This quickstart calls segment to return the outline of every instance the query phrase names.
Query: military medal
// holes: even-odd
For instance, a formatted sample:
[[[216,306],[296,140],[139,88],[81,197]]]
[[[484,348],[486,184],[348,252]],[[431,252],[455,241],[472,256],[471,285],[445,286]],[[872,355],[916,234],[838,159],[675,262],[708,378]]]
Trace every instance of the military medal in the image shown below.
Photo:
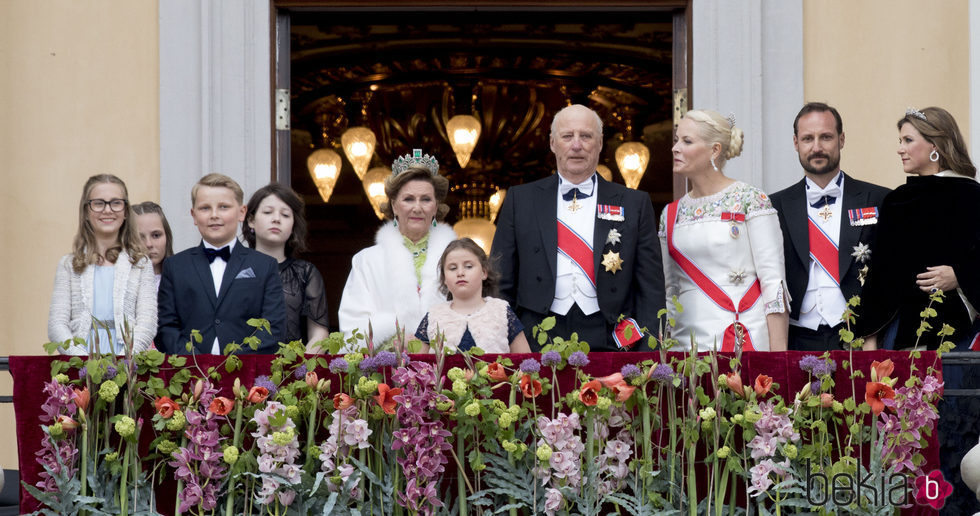
[[[622,236],[620,232],[617,229],[611,228],[607,236],[606,243],[609,244],[615,245],[620,243],[621,236]]]
[[[733,212],[722,212],[720,217],[722,221],[730,222],[729,233],[732,239],[738,238],[740,231],[737,223],[745,221],[745,214]]]
[[[567,207],[568,210],[573,213],[577,212],[581,207],[581,205],[577,203],[577,194],[579,190],[575,189],[573,194],[573,198],[571,202]]]
[[[829,204],[827,204],[817,213],[823,220],[825,222],[829,221],[832,216],[833,216],[833,212]]]
[[[610,250],[603,255],[602,265],[605,267],[605,271],[615,274],[617,271],[622,270],[623,261],[618,252],[614,252]]]

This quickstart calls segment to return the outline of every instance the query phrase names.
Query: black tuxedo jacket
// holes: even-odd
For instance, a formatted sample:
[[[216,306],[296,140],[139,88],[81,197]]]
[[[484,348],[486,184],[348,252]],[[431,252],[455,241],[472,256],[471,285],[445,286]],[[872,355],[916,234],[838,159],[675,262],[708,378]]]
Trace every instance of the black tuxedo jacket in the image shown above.
[[[283,338],[285,325],[285,301],[277,263],[275,259],[236,242],[222,278],[220,293],[216,296],[209,262],[205,256],[203,244],[183,251],[165,260],[158,295],[158,332],[155,342],[159,349],[168,354],[187,354],[186,344],[190,339],[191,330],[197,329],[203,337],[201,343],[195,343],[197,354],[210,354],[216,335],[222,349],[229,342],[242,343],[243,339],[253,334],[255,329],[246,323],[249,318],[263,318],[270,321],[271,334],[259,329],[255,334],[261,341],[260,346],[254,353],[247,345],[239,353],[273,354],[277,349],[279,341]]]
[[[593,241],[597,296],[601,317],[613,327],[621,314],[636,319],[638,323],[654,332],[657,327],[657,313],[665,304],[664,275],[654,212],[649,195],[606,181],[597,175],[597,205],[623,206],[624,221],[613,221],[597,218],[594,227]],[[559,178],[557,173],[549,177],[510,189],[501,208],[492,248],[492,256],[501,276],[500,289],[501,297],[511,303],[519,315],[528,310],[540,314],[548,314],[555,295],[557,268],[557,202]],[[602,263],[602,255],[611,250],[618,253],[623,261],[621,271],[607,272]],[[619,244],[606,243],[609,230],[616,228],[622,236]]]
[[[805,178],[794,185],[771,195],[772,204],[777,210],[784,243],[784,256],[787,284],[791,298],[791,318],[798,319],[802,300],[808,284],[810,266],[807,204]],[[861,293],[859,273],[865,264],[856,264],[851,252],[858,243],[871,245],[875,235],[876,224],[857,226],[851,225],[847,210],[870,207],[879,207],[890,189],[854,179],[844,173],[843,200],[839,241],[839,264],[841,290],[846,300]]]

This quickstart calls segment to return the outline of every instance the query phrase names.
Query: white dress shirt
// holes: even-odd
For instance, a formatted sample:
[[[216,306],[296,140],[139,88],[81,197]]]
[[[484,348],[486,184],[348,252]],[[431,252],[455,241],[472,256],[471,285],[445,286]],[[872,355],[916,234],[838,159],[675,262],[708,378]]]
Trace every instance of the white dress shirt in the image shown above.
[[[224,273],[228,263],[219,257],[217,257],[210,263],[210,267],[216,298],[220,293],[220,289]],[[206,241],[202,241],[205,248],[214,249],[216,250],[226,246],[229,246],[229,252],[233,251],[238,238],[233,238],[230,242],[221,246],[214,246]],[[215,355],[222,355],[222,350],[218,339],[216,335],[213,345],[211,353]]]
[[[573,304],[577,304],[585,316],[599,311],[596,289],[588,277],[572,260],[556,250],[557,260],[555,295],[550,311],[565,316]],[[580,208],[574,212],[568,209],[573,201],[564,201],[562,194],[562,187],[558,188],[557,217],[594,248],[593,237],[597,206],[597,192],[599,185],[590,177],[576,186],[587,192],[591,187],[592,193],[589,197],[574,200]],[[559,177],[559,184],[567,182],[565,178]]]
[[[846,301],[838,283],[811,257],[807,287],[801,303],[799,320],[790,322],[815,331],[821,324],[833,327],[840,323],[846,307]],[[835,245],[839,245],[843,210],[843,192],[845,185],[842,177],[838,187],[836,178],[829,183],[826,189],[822,189],[808,177],[805,179],[809,197],[812,192],[828,191],[833,190],[837,197],[835,202],[820,208],[814,208],[808,201],[807,210],[808,216],[829,238]],[[820,214],[828,206],[832,215],[826,221]],[[846,249],[838,252],[848,252]]]

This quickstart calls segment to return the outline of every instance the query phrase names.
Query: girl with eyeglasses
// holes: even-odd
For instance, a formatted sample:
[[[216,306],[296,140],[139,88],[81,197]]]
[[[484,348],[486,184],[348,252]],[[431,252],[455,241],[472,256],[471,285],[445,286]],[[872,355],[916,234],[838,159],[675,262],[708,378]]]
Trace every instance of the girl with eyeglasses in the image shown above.
[[[79,227],[74,239],[73,252],[62,257],[57,267],[48,321],[48,336],[51,341],[60,343],[76,337],[84,340],[86,345],[72,344],[63,353],[77,355],[93,353],[125,354],[123,332],[128,324],[133,338],[133,354],[149,348],[157,328],[157,304],[153,266],[140,241],[124,182],[110,173],[91,176],[84,186],[79,206]]]

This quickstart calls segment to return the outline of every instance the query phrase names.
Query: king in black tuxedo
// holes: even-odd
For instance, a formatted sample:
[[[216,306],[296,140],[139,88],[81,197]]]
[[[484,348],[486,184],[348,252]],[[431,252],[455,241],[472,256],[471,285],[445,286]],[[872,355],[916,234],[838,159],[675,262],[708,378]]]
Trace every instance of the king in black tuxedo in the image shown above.
[[[259,330],[255,335],[262,341],[256,353],[271,354],[277,349],[285,326],[285,302],[276,259],[235,242],[223,275],[219,295],[215,294],[210,266],[203,244],[183,251],[164,261],[158,298],[159,326],[156,344],[161,351],[170,354],[185,354],[192,328],[200,331],[203,339],[195,345],[197,354],[210,354],[216,336],[222,349],[229,342],[241,343],[256,330],[245,322],[252,317],[269,319],[272,334]],[[244,346],[241,353],[253,353],[250,347]]]
[[[877,219],[877,210],[889,189],[854,179],[840,171],[840,151],[843,147],[844,139],[839,115],[834,108],[820,103],[809,103],[801,111],[794,125],[795,131],[794,142],[807,177],[792,186],[771,195],[772,204],[777,209],[783,236],[787,285],[791,299],[789,350],[821,350],[840,349],[838,332],[841,321],[838,315],[830,317],[834,320],[822,320],[817,328],[807,328],[795,323],[801,320],[801,306],[807,293],[812,263],[808,220],[812,205],[822,207],[840,202],[838,253],[839,290],[845,301],[860,293],[866,266],[870,264],[870,252],[866,249],[873,242]],[[808,202],[807,188],[819,188],[819,183],[824,183],[828,189],[834,189],[834,184],[843,191],[843,200],[828,196],[813,203]],[[819,320],[821,316],[817,315],[809,318]]]
[[[620,315],[634,318],[640,327],[657,329],[657,313],[665,304],[663,269],[652,204],[648,195],[602,179],[595,171],[602,144],[601,122],[596,114],[584,106],[574,105],[559,111],[552,126],[551,147],[556,157],[558,173],[550,177],[510,189],[501,208],[492,248],[493,263],[499,268],[501,296],[513,305],[523,324],[533,350],[540,349],[530,331],[546,317],[556,315],[557,325],[549,335],[567,338],[573,330],[595,350],[619,350],[612,336]],[[595,282],[594,295],[599,311],[586,315],[577,300],[566,313],[553,313],[558,281],[572,282],[566,276],[558,280],[558,210],[572,209],[570,204],[559,201],[559,182],[568,182],[595,195],[594,202],[582,202],[576,189],[573,204],[595,205],[594,226],[591,236],[592,253],[591,258]],[[586,283],[575,279],[577,286],[563,285],[561,291],[576,289]],[[638,349],[647,342],[644,337],[633,349]]]

